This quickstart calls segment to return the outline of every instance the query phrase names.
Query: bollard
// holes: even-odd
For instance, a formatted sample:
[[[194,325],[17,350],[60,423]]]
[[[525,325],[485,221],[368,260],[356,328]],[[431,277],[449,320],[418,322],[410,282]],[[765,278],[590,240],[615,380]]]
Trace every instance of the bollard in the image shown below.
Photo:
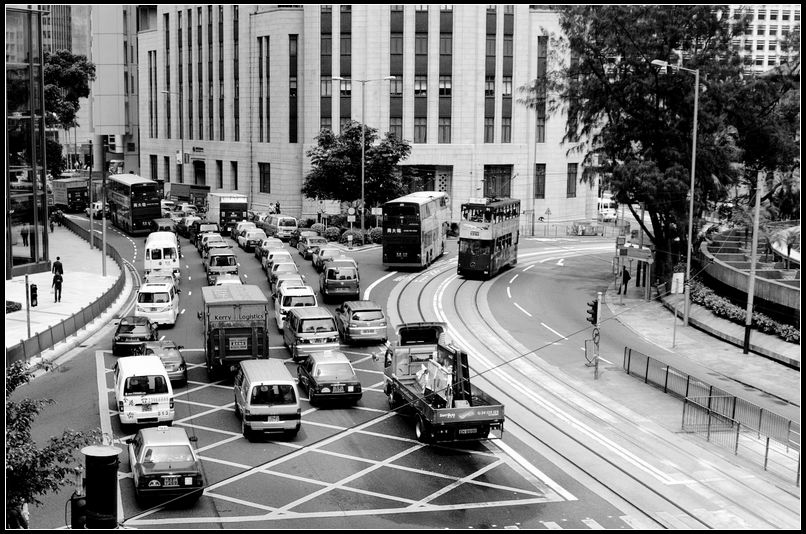
[[[82,448],[81,452],[86,456],[86,528],[111,529],[118,527],[117,508],[118,481],[117,474],[119,461],[118,459],[121,449],[107,445],[93,445]]]

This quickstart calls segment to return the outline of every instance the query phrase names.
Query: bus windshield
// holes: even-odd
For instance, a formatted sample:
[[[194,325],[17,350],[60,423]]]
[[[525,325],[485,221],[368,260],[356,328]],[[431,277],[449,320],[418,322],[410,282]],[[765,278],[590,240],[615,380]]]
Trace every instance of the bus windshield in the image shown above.
[[[384,207],[383,217],[385,222],[412,224],[420,222],[420,210],[419,206],[413,205],[401,205],[388,205]]]
[[[136,205],[141,203],[154,204],[158,204],[160,199],[156,186],[151,184],[136,184],[131,187],[132,195],[132,202]]]

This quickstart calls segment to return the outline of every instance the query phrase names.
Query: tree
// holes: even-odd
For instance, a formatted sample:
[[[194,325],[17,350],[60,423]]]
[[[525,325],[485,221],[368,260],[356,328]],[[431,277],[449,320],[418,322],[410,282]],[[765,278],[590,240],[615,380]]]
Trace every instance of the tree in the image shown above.
[[[525,95],[520,101],[530,107],[549,102],[548,113],[567,112],[564,141],[584,156],[583,164],[600,173],[603,188],[611,190],[619,203],[626,205],[635,216],[635,206],[643,202],[652,226],[643,228],[655,247],[657,273],[662,279],[671,274],[675,258],[682,251],[673,249],[676,242],[688,248],[687,238],[694,101],[694,74],[671,68],[664,73],[650,63],[654,58],[699,71],[701,85],[699,89],[694,218],[708,202],[722,200],[739,178],[742,152],[735,126],[724,112],[742,88],[744,60],[731,46],[731,40],[747,28],[747,17],[729,22],[720,10],[706,5],[620,5],[590,6],[580,5],[560,7],[561,36],[552,36],[549,75],[521,89]],[[581,179],[588,180],[597,173],[587,173]]]
[[[58,178],[64,170],[63,148],[61,144],[50,138],[46,138],[46,144],[47,166],[48,171],[54,178]]]
[[[308,198],[320,198],[351,202],[361,198],[361,124],[351,120],[338,136],[328,129],[323,129],[317,137],[317,146],[312,148],[305,154],[311,158],[312,169],[305,178],[302,191]],[[364,196],[367,206],[375,206],[401,195],[404,190],[401,174],[397,168],[398,163],[410,156],[411,148],[409,143],[388,132],[383,139],[379,139],[378,130],[364,125],[365,149],[365,161]]]
[[[90,93],[90,83],[95,80],[95,65],[83,55],[73,53],[67,50],[58,50],[53,53],[45,52],[44,59],[44,77],[45,109],[55,115],[48,114],[48,126],[58,126],[63,129],[67,129],[77,126],[76,115],[79,109],[79,99],[88,97]]]
[[[58,436],[53,436],[43,448],[39,449],[30,436],[33,421],[45,406],[54,403],[49,399],[23,399],[19,401],[11,400],[12,392],[32,379],[31,372],[24,361],[17,361],[6,368],[6,510],[10,510],[25,503],[42,504],[38,497],[57,490],[69,482],[71,473],[76,463],[75,456],[80,448],[91,443],[100,443],[100,430],[82,432],[66,429]]]

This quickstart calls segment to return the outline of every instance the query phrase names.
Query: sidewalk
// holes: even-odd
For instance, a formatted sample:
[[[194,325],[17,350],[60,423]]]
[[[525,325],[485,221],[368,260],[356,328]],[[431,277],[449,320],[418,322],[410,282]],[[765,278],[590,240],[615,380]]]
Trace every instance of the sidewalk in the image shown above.
[[[25,288],[25,276],[17,276],[5,282],[6,300],[20,303],[23,309],[6,315],[5,320],[5,345],[7,349],[36,334],[42,332],[75,314],[98,298],[114,284],[122,274],[118,265],[111,257],[107,257],[106,262],[107,277],[103,277],[102,256],[99,248],[91,249],[89,243],[64,227],[56,226],[54,232],[49,235],[49,256],[52,262],[59,256],[64,268],[61,302],[55,302],[51,287],[53,274],[49,272],[28,275],[29,285],[36,284],[38,291],[38,306],[30,308],[30,337],[28,333]],[[61,342],[54,347],[57,354],[50,355],[56,357],[70,349],[70,341],[78,337],[74,335],[68,338],[68,343]],[[89,329],[83,329],[78,331],[78,336],[86,336],[90,335]],[[125,287],[122,295],[128,294]]]
[[[727,334],[741,341],[744,336],[744,327],[718,318],[700,306],[692,305],[689,316],[689,327],[682,326],[682,294],[664,297],[664,303],[654,299],[648,302],[643,299],[645,288],[632,287],[621,297],[611,288],[606,292],[605,301],[609,310],[617,320],[658,347],[657,351],[648,355],[681,371],[722,389],[732,394],[794,421],[800,421],[801,390],[800,371],[769,358],[752,352],[744,354],[743,349],[699,329]],[[751,334],[751,343],[761,350],[777,354],[779,360],[795,359],[800,366],[800,345],[792,344],[754,330]],[[678,319],[675,327],[672,309],[678,304]]]

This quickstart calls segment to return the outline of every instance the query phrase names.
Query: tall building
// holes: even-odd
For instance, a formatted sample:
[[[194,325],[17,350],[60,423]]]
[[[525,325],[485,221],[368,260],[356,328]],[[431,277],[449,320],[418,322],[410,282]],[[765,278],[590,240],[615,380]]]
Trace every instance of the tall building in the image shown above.
[[[798,54],[800,50],[785,50],[781,45],[796,32],[800,32],[800,4],[791,4],[787,5],[777,4],[775,5],[730,5],[729,14],[731,20],[738,19],[741,15],[751,14],[752,19],[748,33],[734,39],[732,44],[734,49],[751,58],[751,70],[755,72],[763,72],[780,65]]]
[[[39,5],[38,9],[44,12],[42,23],[43,23],[43,47],[44,51],[50,53],[61,49],[72,50],[72,6],[68,5]]]
[[[539,5],[154,5],[141,8],[139,20],[140,139],[141,174],[159,180],[210,185],[212,191],[234,191],[247,194],[256,210],[279,201],[285,214],[316,218],[317,202],[300,194],[304,176],[311,170],[307,153],[323,127],[338,133],[346,120],[360,120],[383,133],[393,132],[412,143],[411,156],[400,164],[403,175],[425,176],[425,188],[449,192],[455,219],[460,205],[469,198],[494,195],[520,198],[527,213],[557,221],[588,218],[595,215],[597,187],[582,182],[581,154],[568,154],[562,140],[566,118],[531,109],[518,102],[517,89],[554,68],[549,35],[560,30],[557,12]],[[182,151],[184,166],[176,157]]]

